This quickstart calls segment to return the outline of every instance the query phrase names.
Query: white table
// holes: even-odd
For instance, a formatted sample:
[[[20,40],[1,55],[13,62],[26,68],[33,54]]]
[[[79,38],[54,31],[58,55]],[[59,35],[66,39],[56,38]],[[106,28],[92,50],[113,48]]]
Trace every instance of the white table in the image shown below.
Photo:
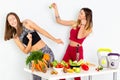
[[[52,80],[60,79],[64,78],[68,78],[79,77],[85,77],[83,76],[89,77],[89,80],[92,80],[92,76],[95,75],[104,74],[102,75],[109,73],[113,73],[113,80],[117,80],[117,72],[120,71],[120,69],[110,69],[108,68],[101,71],[97,71],[96,72],[95,67],[90,67],[89,71],[83,71],[82,69],[80,73],[67,73],[61,72],[56,75],[51,75],[52,68],[49,68],[46,73],[36,71],[32,72],[29,68],[24,68],[25,71],[39,76],[45,79]]]

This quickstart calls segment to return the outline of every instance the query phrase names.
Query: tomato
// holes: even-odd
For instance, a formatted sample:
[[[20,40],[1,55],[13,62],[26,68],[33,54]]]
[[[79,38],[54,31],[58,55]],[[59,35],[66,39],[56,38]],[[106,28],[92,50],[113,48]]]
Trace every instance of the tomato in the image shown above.
[[[63,68],[64,66],[60,63],[59,62],[56,66],[56,68]]]
[[[59,68],[59,65],[56,65],[56,68]]]
[[[83,70],[88,71],[89,69],[88,65],[84,64],[82,64],[81,67]]]
[[[63,68],[63,65],[61,64],[59,64],[59,68]]]

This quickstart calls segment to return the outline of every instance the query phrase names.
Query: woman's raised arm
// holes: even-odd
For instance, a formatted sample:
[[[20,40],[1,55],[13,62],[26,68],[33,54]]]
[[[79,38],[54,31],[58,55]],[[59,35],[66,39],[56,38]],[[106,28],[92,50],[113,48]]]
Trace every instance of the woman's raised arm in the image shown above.
[[[67,26],[71,26],[75,24],[76,21],[72,20],[62,20],[59,15],[58,11],[57,6],[54,2],[51,6],[53,7],[55,14],[56,22],[63,25]]]

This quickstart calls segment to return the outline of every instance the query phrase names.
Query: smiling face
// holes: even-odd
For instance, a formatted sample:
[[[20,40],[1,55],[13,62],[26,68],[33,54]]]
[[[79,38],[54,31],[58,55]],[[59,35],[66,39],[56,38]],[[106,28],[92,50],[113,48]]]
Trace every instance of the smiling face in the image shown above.
[[[13,12],[9,12],[11,13],[8,13],[6,17],[5,30],[5,35],[4,40],[8,40],[13,38],[14,36],[15,35],[20,36],[21,33],[23,29],[22,24],[17,14]]]
[[[8,16],[8,22],[11,27],[17,28],[17,20],[15,16],[11,14],[11,15]]]
[[[81,10],[78,17],[78,20],[86,19],[86,16],[84,10]]]

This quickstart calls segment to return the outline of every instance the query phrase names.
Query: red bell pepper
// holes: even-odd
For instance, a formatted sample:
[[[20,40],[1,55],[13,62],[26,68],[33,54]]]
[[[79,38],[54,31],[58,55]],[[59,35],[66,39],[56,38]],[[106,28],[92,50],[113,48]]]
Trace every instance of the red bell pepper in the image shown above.
[[[88,65],[84,64],[82,64],[81,67],[83,70],[88,71],[89,69]]]

